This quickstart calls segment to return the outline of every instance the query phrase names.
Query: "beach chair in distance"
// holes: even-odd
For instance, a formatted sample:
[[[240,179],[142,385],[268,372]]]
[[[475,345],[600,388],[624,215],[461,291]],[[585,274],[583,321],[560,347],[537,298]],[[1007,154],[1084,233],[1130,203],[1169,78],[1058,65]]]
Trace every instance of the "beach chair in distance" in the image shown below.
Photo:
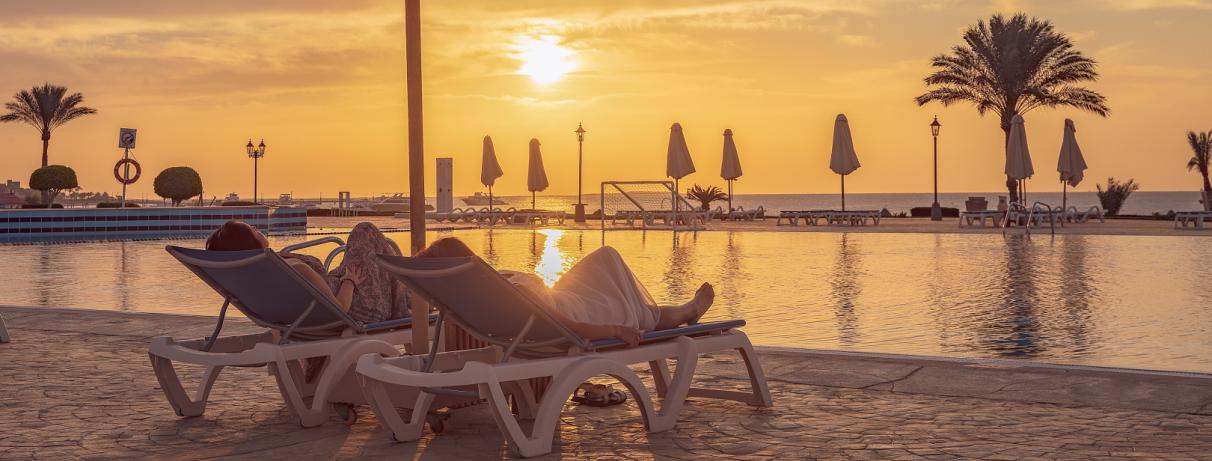
[[[1204,228],[1204,221],[1208,218],[1212,218],[1212,211],[1184,211],[1182,212],[1176,212],[1175,215],[1174,227],[1177,229],[1181,223],[1182,228],[1187,228],[1189,223],[1191,225],[1196,229],[1200,229]]]
[[[1068,222],[1077,223],[1085,223],[1093,218],[1097,218],[1100,222],[1105,223],[1105,218],[1103,210],[1097,206],[1091,206],[1085,212],[1081,211],[1075,206],[1069,206],[1063,213],[1063,220]]]
[[[366,324],[352,319],[336,305],[333,299],[319,291],[288,265],[280,255],[269,249],[242,251],[211,251],[168,246],[166,250],[225,299],[214,332],[208,337],[185,341],[159,335],[151,340],[149,354],[155,375],[168,401],[178,416],[199,416],[204,413],[211,388],[223,367],[266,367],[275,378],[284,401],[301,426],[310,427],[325,423],[334,409],[349,421],[356,418],[351,405],[362,402],[362,395],[353,378],[351,369],[360,355],[365,353],[400,354],[395,345],[407,346],[411,339],[412,318],[398,319]],[[229,305],[234,307],[254,323],[267,329],[264,333],[219,337]],[[206,368],[192,397],[184,389],[173,362],[197,365]],[[307,383],[300,360],[325,356],[326,361],[315,380]],[[342,244],[339,238],[330,237],[319,241]],[[341,251],[342,247],[328,256],[326,266]]]
[[[387,358],[368,353],[359,360],[356,372],[381,425],[399,442],[420,439],[422,421],[415,415],[426,414],[428,401],[435,396],[457,394],[459,388],[474,387],[474,396],[485,400],[502,435],[520,456],[529,457],[550,453],[565,402],[585,380],[597,376],[612,376],[628,388],[639,406],[648,432],[659,432],[673,428],[688,396],[733,400],[756,406],[772,406],[763,370],[748,338],[738,329],[746,323],[741,320],[705,323],[686,327],[644,333],[640,347],[628,348],[618,339],[588,340],[574,333],[547,314],[534,294],[515,287],[478,257],[444,258],[412,258],[380,255],[379,264],[439,309],[438,326],[448,319],[490,346],[476,360],[460,360],[472,351],[437,353],[438,336],[429,356]],[[738,351],[747,369],[750,386],[749,392],[691,387],[699,355],[732,350]],[[389,390],[400,386],[422,392],[414,404],[413,417],[406,422],[397,411],[400,402],[391,398]],[[629,365],[649,365],[660,405],[656,407],[647,387]],[[531,378],[554,378],[540,400],[524,385]],[[519,423],[518,417],[535,419],[529,435]],[[507,396],[512,396],[520,414],[513,415]],[[677,359],[676,371],[671,375],[667,360]]]

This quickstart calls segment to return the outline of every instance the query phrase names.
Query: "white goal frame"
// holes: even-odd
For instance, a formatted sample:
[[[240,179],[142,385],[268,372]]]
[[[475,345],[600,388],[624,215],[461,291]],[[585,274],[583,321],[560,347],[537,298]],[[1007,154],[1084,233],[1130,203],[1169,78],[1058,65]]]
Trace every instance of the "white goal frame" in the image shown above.
[[[673,217],[669,222],[673,231],[679,230],[678,216],[684,214],[690,216],[689,223],[680,227],[684,230],[699,230],[703,228],[696,223],[701,220],[704,224],[708,219],[700,219],[696,221],[696,216],[701,214],[687,201],[678,192],[674,181],[662,180],[640,180],[636,181],[601,181],[599,198],[600,204],[600,214],[601,230],[606,231],[606,221],[612,218],[607,215],[606,202],[606,194],[609,189],[620,194],[634,205],[642,215],[646,213],[663,211],[665,210],[648,210],[621,186],[632,185],[662,185],[669,191]],[[639,221],[641,229],[649,229],[648,219],[642,217]]]

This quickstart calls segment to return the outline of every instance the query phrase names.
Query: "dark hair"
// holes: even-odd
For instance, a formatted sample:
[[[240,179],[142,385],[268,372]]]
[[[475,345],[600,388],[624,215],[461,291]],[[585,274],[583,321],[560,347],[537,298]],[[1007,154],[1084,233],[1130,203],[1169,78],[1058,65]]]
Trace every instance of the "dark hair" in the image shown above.
[[[466,244],[457,238],[453,237],[447,237],[436,240],[428,246],[414,255],[416,257],[458,257],[473,256],[476,254]]]
[[[229,220],[210,235],[205,244],[206,250],[217,251],[235,251],[261,249],[268,248],[268,241],[259,231],[249,224],[235,220]]]

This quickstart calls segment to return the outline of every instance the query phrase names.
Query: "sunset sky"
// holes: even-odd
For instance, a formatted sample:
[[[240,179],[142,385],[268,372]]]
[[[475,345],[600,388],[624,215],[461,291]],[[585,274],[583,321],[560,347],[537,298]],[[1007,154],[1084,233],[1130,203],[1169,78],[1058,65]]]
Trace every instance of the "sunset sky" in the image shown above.
[[[969,106],[916,106],[911,99],[924,91],[929,58],[959,43],[962,29],[993,13],[1023,12],[1050,20],[1100,63],[1101,80],[1091,86],[1107,96],[1113,114],[1106,119],[1068,109],[1038,109],[1025,116],[1036,173],[1031,190],[1060,190],[1055,171],[1064,118],[1073,118],[1090,168],[1081,191],[1110,176],[1136,178],[1146,190],[1197,190],[1199,175],[1187,172],[1186,129],[1212,130],[1211,0],[924,1],[878,0],[616,0],[612,1],[432,0],[422,2],[427,192],[433,195],[433,158],[454,157],[456,196],[479,191],[481,137],[492,135],[505,175],[494,190],[499,194],[525,194],[528,139],[540,139],[553,193],[576,193],[576,126],[582,121],[588,131],[585,152],[586,190],[605,180],[662,179],[669,125],[681,122],[698,171],[683,182],[719,185],[723,129],[733,129],[746,175],[736,184],[740,193],[825,193],[837,191],[837,177],[827,170],[833,119],[846,113],[863,167],[847,179],[847,192],[925,192],[931,190],[930,118],[941,119],[940,186],[944,192],[1001,190],[1003,181],[1002,135],[995,117],[981,117]],[[50,162],[75,167],[84,190],[117,192],[112,174],[119,127],[138,128],[139,144],[133,154],[144,166],[144,178],[131,193],[151,195],[151,178],[165,167],[187,165],[200,171],[208,197],[252,193],[252,165],[242,148],[250,137],[270,146],[260,166],[262,195],[334,196],[342,189],[361,195],[406,191],[403,7],[400,0],[219,0],[200,2],[149,0],[0,0],[0,98],[45,81],[70,87],[100,112],[59,128],[51,142]],[[26,181],[40,160],[40,137],[27,125],[0,124],[0,177]]]

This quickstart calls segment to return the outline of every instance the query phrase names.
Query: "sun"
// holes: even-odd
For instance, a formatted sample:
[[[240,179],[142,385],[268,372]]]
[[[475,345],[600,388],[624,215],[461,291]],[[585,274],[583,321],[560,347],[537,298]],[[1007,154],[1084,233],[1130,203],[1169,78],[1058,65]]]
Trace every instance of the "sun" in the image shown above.
[[[576,69],[577,63],[572,59],[575,55],[574,51],[560,44],[562,38],[552,35],[543,35],[535,37],[529,36],[520,38],[516,44],[515,58],[522,62],[517,73],[530,77],[532,81],[541,84],[549,84],[559,81],[568,73]]]

